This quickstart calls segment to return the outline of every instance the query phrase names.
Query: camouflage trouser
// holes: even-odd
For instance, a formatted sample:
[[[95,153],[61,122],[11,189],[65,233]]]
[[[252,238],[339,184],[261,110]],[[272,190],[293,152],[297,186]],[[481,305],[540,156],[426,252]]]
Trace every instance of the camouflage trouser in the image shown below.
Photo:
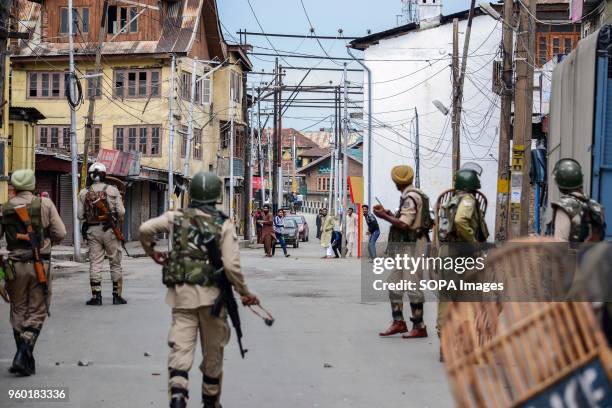
[[[15,279],[7,282],[6,287],[7,292],[10,298],[10,320],[15,336],[19,336],[23,340],[29,343],[33,346],[36,341],[47,315],[45,301],[42,289],[38,282],[37,276],[32,262],[14,262],[13,266],[14,270]],[[49,270],[49,262],[44,262],[48,278],[49,302],[51,295],[51,278]]]
[[[122,286],[123,275],[121,263],[122,258],[121,245],[111,229],[104,231],[102,226],[91,226],[87,234],[87,242],[89,250],[90,266],[90,279],[92,291],[101,292],[102,271],[103,263],[105,256],[109,259],[110,272],[112,281],[120,287]]]
[[[220,317],[211,316],[211,306],[206,306],[195,309],[172,309],[172,324],[169,335],[168,344],[171,349],[168,359],[169,379],[169,398],[178,394],[188,395],[188,373],[192,366],[199,332],[203,358],[200,369],[203,375],[202,388],[202,397],[205,401],[209,401],[212,405],[219,406],[221,390],[223,363],[223,351],[230,338],[230,329],[227,323],[225,310]]]
[[[423,272],[420,268],[415,271],[400,269],[394,269],[387,278],[387,282],[398,283],[402,281],[409,281],[414,283],[416,288],[414,290],[396,291],[389,291],[389,296],[393,320],[404,320],[403,310],[404,304],[404,294],[407,294],[410,303],[412,316],[411,321],[416,324],[422,323],[423,313],[423,305],[425,298],[423,291],[419,289],[419,282],[423,277]],[[418,256],[426,255],[427,249],[427,241],[424,239],[420,239],[416,242],[405,245],[399,244],[393,247],[386,256],[393,257],[397,254],[403,255],[405,253],[412,256]]]

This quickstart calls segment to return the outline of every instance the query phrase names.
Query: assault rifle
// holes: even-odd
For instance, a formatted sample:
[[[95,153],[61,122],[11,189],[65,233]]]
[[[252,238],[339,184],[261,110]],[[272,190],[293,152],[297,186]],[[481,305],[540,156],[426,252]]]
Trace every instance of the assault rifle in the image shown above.
[[[248,350],[244,349],[242,343],[242,336],[243,336],[237,302],[233,290],[232,285],[228,278],[223,265],[222,256],[214,235],[210,234],[209,236],[201,236],[200,246],[204,246],[208,253],[211,263],[215,269],[215,280],[220,292],[218,296],[215,300],[211,312],[211,316],[219,317],[222,309],[225,306],[233,326],[236,332],[237,340],[240,352],[243,359]]]
[[[102,215],[98,216],[98,221],[105,223],[112,229],[115,236],[120,241],[123,248],[127,256],[131,256],[128,252],[125,245],[125,238],[123,235],[121,230],[118,225],[118,219],[109,209],[105,201],[98,197],[93,203]]]
[[[49,307],[49,299],[48,282],[44,266],[40,252],[41,242],[39,242],[39,238],[33,229],[30,217],[27,209],[25,205],[19,205],[14,208],[16,214],[26,229],[26,234],[17,233],[15,237],[19,240],[27,241],[31,248],[34,261],[34,267],[38,282],[42,287],[45,303],[47,315],[50,316]]]

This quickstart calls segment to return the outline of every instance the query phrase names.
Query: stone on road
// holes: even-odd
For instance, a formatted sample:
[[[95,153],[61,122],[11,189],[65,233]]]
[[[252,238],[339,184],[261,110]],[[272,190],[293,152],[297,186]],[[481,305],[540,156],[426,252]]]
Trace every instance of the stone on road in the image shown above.
[[[377,333],[390,323],[389,305],[385,303],[365,303],[361,301],[360,262],[356,258],[323,260],[323,250],[316,239],[314,218],[309,217],[311,240],[290,251],[292,257],[263,258],[263,249],[242,249],[241,254],[245,276],[249,285],[276,320],[271,328],[246,308],[240,307],[244,335],[243,342],[248,351],[244,360],[240,358],[234,332],[226,349],[222,401],[225,407],[283,408],[330,407],[444,407],[453,405],[443,365],[438,362],[438,340],[435,336],[435,303],[426,303],[425,311],[431,337],[424,339],[379,338]],[[15,350],[10,326],[8,304],[0,304],[0,408],[39,406],[8,399],[8,389],[64,387],[69,388],[69,402],[53,403],[53,407],[98,408],[113,407],[167,407],[167,335],[170,323],[170,308],[164,303],[165,289],[161,282],[161,268],[146,258],[132,259],[124,258],[126,307],[112,306],[110,274],[104,272],[103,307],[85,307],[85,301],[90,297],[87,265],[60,269],[54,275],[51,317],[47,320],[35,352],[37,372],[36,376],[19,378],[7,373]],[[190,407],[200,406],[201,374],[197,369],[202,357],[198,346],[194,367],[190,372]],[[86,361],[86,368],[74,363]]]

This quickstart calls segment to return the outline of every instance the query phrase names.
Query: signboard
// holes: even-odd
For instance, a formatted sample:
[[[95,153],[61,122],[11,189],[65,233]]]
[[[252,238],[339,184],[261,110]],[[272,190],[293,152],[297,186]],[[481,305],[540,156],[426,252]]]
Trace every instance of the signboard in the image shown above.
[[[577,369],[533,398],[524,403],[521,407],[526,408],[554,408],[577,407],[608,407],[612,406],[612,392],[609,379],[599,359],[596,359],[590,363]]]
[[[133,175],[136,170],[132,167],[134,162],[140,162],[135,157],[135,154],[114,150],[108,149],[101,149],[96,160],[105,165],[107,170],[107,175],[124,176]],[[140,169],[138,169],[137,176],[139,173]]]
[[[253,176],[252,179],[252,184],[253,190],[261,190],[262,186],[262,181],[261,177],[255,176]]]

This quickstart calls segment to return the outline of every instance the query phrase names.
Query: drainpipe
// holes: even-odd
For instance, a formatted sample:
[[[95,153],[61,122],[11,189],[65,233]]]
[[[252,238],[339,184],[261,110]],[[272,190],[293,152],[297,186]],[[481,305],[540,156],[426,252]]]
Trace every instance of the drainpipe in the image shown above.
[[[367,73],[368,83],[368,106],[367,119],[368,127],[367,138],[368,142],[367,157],[368,168],[367,173],[367,204],[371,209],[371,200],[372,196],[371,191],[371,185],[372,151],[372,74],[370,69],[360,60],[355,57],[351,51],[350,47],[347,45],[347,53],[358,63],[362,66]]]

